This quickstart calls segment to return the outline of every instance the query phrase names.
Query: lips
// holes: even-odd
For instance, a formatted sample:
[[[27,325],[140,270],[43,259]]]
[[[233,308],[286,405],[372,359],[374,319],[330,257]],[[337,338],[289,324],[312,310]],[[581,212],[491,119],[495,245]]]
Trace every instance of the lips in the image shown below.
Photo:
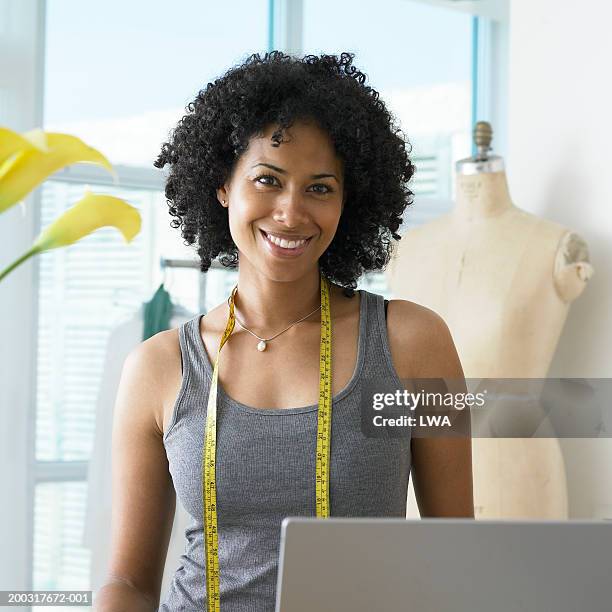
[[[271,254],[281,257],[289,258],[301,255],[308,247],[312,239],[311,235],[302,246],[292,249],[284,248],[270,241],[267,236],[266,232],[260,230],[264,243]]]

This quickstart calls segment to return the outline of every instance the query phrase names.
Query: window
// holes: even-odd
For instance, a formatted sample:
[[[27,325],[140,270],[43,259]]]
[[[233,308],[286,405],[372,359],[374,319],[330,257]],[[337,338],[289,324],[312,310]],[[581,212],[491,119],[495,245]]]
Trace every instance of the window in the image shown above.
[[[75,131],[90,144],[101,149],[113,163],[149,168],[167,132],[183,114],[184,107],[207,82],[247,53],[267,49],[268,8],[266,0],[234,0],[230,3],[218,3],[199,0],[183,0],[179,3],[111,0],[94,5],[73,0],[47,0],[46,55],[46,72],[44,113],[46,127]]]

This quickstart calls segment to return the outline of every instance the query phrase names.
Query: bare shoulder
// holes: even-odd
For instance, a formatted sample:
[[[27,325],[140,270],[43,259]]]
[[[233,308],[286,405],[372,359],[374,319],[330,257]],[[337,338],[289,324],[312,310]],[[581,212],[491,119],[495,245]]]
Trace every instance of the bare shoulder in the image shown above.
[[[125,367],[137,368],[139,372],[139,377],[152,399],[150,404],[153,415],[155,428],[158,434],[163,435],[166,408],[178,391],[181,383],[182,375],[181,356],[178,332],[178,328],[173,328],[158,333],[137,345],[128,356]]]
[[[168,360],[172,361],[176,358],[180,359],[179,331],[177,327],[171,329],[159,332],[147,340],[142,343],[143,346],[148,343],[150,348],[149,349],[153,355],[158,365],[164,367],[168,366]],[[180,369],[180,360],[179,367]]]
[[[435,377],[463,378],[463,373],[451,332],[444,319],[432,309],[408,300],[394,299],[389,301],[387,317],[387,329],[394,366],[401,378],[420,377],[424,378]]]

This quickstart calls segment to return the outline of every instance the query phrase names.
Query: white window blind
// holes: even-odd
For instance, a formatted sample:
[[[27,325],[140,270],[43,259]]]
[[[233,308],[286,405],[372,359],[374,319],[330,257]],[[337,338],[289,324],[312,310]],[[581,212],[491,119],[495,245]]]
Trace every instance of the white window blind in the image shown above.
[[[51,482],[37,484],[35,493],[33,588],[37,590],[89,590],[89,551],[81,546],[82,526],[84,518],[86,482]],[[91,607],[80,606],[69,609],[91,612]],[[52,607],[44,606],[35,610],[56,610]]]
[[[40,262],[38,378],[37,397],[36,459],[42,461],[61,461],[88,460],[91,451],[94,421],[93,411],[99,386],[105,346],[109,332],[119,320],[132,312],[146,299],[151,282],[152,253],[151,211],[160,206],[160,193],[129,189],[118,189],[96,186],[95,193],[108,193],[124,198],[140,211],[144,227],[131,243],[127,244],[116,228],[102,228],[74,245],[42,254]],[[41,211],[42,227],[46,226],[80,198],[84,192],[83,185],[53,181],[46,183],[43,189]]]

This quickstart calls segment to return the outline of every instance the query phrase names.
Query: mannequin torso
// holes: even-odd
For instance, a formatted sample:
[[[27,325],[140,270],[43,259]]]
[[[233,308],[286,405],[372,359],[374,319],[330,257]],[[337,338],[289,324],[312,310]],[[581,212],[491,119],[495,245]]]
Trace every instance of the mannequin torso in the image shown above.
[[[423,304],[442,315],[452,332],[466,378],[537,378],[546,377],[571,301],[580,294],[592,272],[585,243],[578,236],[562,226],[518,209],[511,203],[504,172],[458,176],[458,198],[456,208],[450,213],[406,233],[400,242],[387,272],[389,284],[396,296]],[[557,440],[553,438],[527,439],[502,439],[475,437],[473,441],[474,496],[477,517],[527,517],[560,518],[567,516],[567,499],[563,461]]]

